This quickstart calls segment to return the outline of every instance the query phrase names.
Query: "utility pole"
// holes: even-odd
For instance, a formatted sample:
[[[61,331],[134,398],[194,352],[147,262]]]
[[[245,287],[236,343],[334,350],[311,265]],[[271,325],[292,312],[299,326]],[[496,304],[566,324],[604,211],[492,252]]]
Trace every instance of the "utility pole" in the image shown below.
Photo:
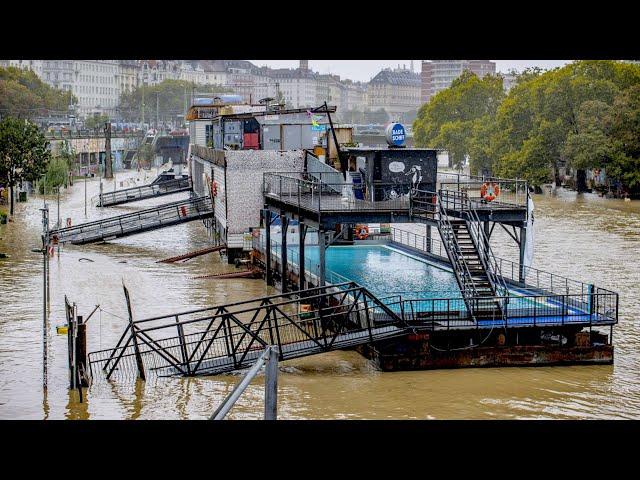
[[[141,129],[145,130],[144,129],[144,124],[145,104],[145,97],[144,92],[145,94],[144,85],[144,81],[143,79],[142,88],[142,102],[141,106],[142,110],[142,116],[141,114],[142,119],[141,124]]]
[[[156,130],[158,129],[159,123],[159,93],[157,93],[156,96]]]
[[[111,149],[111,123],[109,120],[105,125],[105,154],[106,152],[105,161],[105,178],[109,179],[113,178],[113,173]]]
[[[47,342],[48,320],[47,316],[48,284],[47,280],[48,274],[48,265],[49,231],[49,222],[48,207],[46,205],[41,209],[42,213],[43,232],[42,237],[43,246],[42,250],[43,256],[43,388],[46,392],[48,380],[47,369]]]

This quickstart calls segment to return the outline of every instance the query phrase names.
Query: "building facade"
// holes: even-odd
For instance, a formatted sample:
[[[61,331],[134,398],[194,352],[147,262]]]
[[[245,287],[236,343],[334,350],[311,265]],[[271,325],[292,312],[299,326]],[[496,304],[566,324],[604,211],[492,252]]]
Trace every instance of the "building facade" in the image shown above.
[[[368,84],[367,97],[369,110],[373,111],[384,109],[389,115],[392,121],[397,120],[402,114],[419,108],[421,96],[421,84],[420,75],[404,67],[399,67],[396,69],[387,68],[379,72]]]
[[[487,75],[495,75],[496,71],[496,63],[489,60],[436,60],[426,61],[422,61],[421,84],[421,103],[427,103],[433,95],[449,87],[453,81],[461,75],[464,70],[469,70],[481,78]]]
[[[133,91],[140,85],[141,69],[140,62],[137,60],[119,60],[119,85],[121,93],[128,93]]]
[[[42,74],[43,60],[0,60],[0,67],[14,67],[19,68],[25,70],[31,70],[40,78],[42,78]]]

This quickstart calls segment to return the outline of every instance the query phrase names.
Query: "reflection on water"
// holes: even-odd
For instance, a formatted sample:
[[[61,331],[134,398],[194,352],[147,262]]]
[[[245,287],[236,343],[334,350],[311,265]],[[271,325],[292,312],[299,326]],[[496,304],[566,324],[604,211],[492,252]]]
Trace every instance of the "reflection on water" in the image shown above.
[[[64,294],[79,304],[79,313],[86,316],[97,303],[103,308],[88,321],[88,347],[90,351],[113,346],[126,326],[126,311],[121,283],[125,282],[131,291],[135,318],[223,303],[275,293],[260,280],[240,279],[225,280],[197,279],[193,277],[233,270],[216,253],[175,264],[155,263],[160,259],[206,246],[208,242],[203,224],[196,222],[99,245],[65,246],[50,261],[51,313],[48,328],[48,390],[42,392],[42,256],[30,250],[40,244],[42,198],[36,196],[18,206],[14,224],[0,226],[0,250],[11,257],[0,261],[0,418],[105,419],[186,419],[207,418],[236,384],[237,375],[184,379],[159,379],[147,382],[95,384],[87,392],[81,405],[77,391],[68,391],[66,336],[56,335],[55,326],[64,322]],[[382,373],[355,352],[332,352],[282,363],[279,384],[279,417],[292,419],[409,418],[640,418],[640,400],[638,348],[640,343],[637,320],[640,309],[640,202],[624,202],[564,191],[555,196],[536,196],[536,243],[534,267],[586,281],[620,292],[620,323],[615,331],[615,366],[473,369]],[[233,418],[261,418],[263,411],[263,376],[257,376],[228,417]],[[81,181],[61,197],[61,219],[71,217],[74,225],[84,221],[84,185]],[[90,204],[87,217],[91,220],[183,198],[185,193],[102,210]],[[518,252],[505,232],[496,226],[493,242],[498,255],[514,259]],[[98,181],[88,181],[86,198],[91,199],[100,191]],[[139,177],[142,184],[144,172],[119,173],[116,180]],[[52,223],[56,222],[56,206],[49,198]],[[113,182],[105,182],[105,191],[113,190]]]

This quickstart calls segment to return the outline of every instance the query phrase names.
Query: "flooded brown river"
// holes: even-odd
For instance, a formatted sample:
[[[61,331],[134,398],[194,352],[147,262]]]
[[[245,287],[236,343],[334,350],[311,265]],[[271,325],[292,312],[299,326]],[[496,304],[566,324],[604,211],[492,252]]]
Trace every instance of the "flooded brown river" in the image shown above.
[[[65,247],[50,260],[51,310],[47,334],[47,388],[43,389],[42,255],[30,250],[40,246],[42,197],[33,195],[27,203],[18,203],[14,223],[0,226],[0,250],[11,257],[0,260],[0,419],[201,419],[209,417],[239,378],[232,375],[183,379],[161,379],[146,383],[96,383],[86,391],[85,401],[80,403],[77,391],[68,391],[66,335],[57,335],[55,326],[64,323],[64,295],[78,303],[80,315],[87,316],[97,303],[102,307],[88,322],[88,351],[112,347],[125,327],[127,314],[122,288],[123,280],[131,291],[134,313],[137,318],[235,301],[272,293],[261,280],[239,279],[228,280],[194,279],[195,276],[233,270],[214,253],[177,264],[155,263],[161,259],[207,246],[209,237],[200,221],[102,244]],[[282,363],[279,384],[279,419],[503,419],[520,418],[595,419],[640,418],[640,202],[626,202],[562,191],[555,195],[536,195],[534,267],[592,283],[620,293],[620,323],[614,330],[615,362],[613,366],[471,369],[382,373],[356,352],[333,352]],[[249,387],[229,415],[233,419],[259,419],[263,412],[263,379],[262,375]],[[60,217],[71,217],[74,225],[84,221],[84,184],[81,180],[61,196]],[[185,197],[185,193],[102,210],[89,203],[87,220],[133,211]],[[516,259],[516,251],[501,234],[495,241],[498,255]],[[89,202],[98,192],[98,180],[86,182]],[[144,172],[117,173],[117,181],[138,176],[143,183]],[[48,198],[52,225],[57,220],[56,203]],[[105,182],[105,192],[113,188],[113,182]],[[154,177],[148,171],[146,182]]]

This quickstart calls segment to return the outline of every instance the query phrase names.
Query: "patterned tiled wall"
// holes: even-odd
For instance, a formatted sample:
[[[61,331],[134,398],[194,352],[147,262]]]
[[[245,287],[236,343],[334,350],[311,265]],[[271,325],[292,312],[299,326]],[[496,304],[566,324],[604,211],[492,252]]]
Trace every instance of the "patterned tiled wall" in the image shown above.
[[[264,203],[262,192],[263,173],[272,172],[302,172],[304,167],[304,154],[302,150],[282,151],[250,150],[241,150],[237,151],[225,151],[227,165],[226,194],[228,215],[227,224],[229,234],[241,234],[249,228],[258,226],[260,222],[260,211]]]

